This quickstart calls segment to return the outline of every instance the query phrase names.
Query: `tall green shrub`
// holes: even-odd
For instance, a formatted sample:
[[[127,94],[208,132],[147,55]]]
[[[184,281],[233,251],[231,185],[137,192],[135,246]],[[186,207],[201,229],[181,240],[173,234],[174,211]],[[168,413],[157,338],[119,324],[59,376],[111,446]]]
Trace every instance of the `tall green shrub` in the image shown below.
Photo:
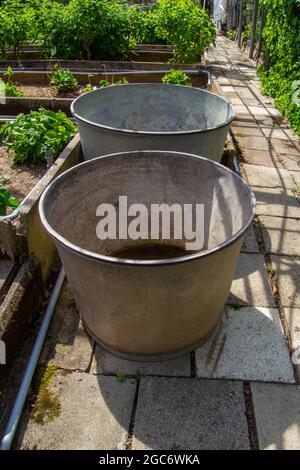
[[[0,16],[0,45],[2,54],[5,55],[7,49],[12,49],[16,58],[22,50],[24,45],[28,39],[31,25],[27,15],[27,4],[22,2],[19,0],[7,0],[1,5]]]
[[[161,0],[159,4],[158,15],[158,24],[155,30],[157,35],[163,39],[169,44],[175,46],[175,51],[174,60],[177,62],[185,62],[187,63],[196,62],[204,51],[206,47],[214,43],[216,35],[215,25],[204,10],[199,5],[199,3],[192,0]]]
[[[71,0],[68,4],[59,11],[54,11],[49,19],[45,34],[45,46],[50,47],[53,57],[79,59],[107,59],[122,58],[130,47],[130,26],[129,19],[124,11],[124,7],[115,0]]]
[[[126,57],[129,51],[133,51],[137,43],[167,43],[174,46],[174,61],[181,62],[193,62],[198,60],[206,47],[215,41],[215,26],[208,15],[199,5],[198,0],[162,0],[145,11],[135,5],[131,5],[119,0],[70,0],[64,3],[51,0],[5,0],[0,6],[0,52],[5,56],[7,49],[12,48],[17,56],[26,43],[39,45],[47,56],[63,59],[121,59]]]

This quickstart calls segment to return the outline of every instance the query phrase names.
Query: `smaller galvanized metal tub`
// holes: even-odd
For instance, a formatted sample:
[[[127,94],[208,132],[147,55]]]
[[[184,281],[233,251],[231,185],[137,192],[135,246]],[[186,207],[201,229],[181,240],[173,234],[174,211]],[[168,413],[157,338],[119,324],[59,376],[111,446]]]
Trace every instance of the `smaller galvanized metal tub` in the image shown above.
[[[143,150],[160,150],[185,152],[203,156],[216,161],[220,161],[227,134],[234,115],[233,107],[227,100],[210,92],[195,88],[177,85],[163,84],[131,84],[119,86],[111,86],[93,91],[80,96],[71,104],[71,110],[77,121],[85,160],[116,152]]]

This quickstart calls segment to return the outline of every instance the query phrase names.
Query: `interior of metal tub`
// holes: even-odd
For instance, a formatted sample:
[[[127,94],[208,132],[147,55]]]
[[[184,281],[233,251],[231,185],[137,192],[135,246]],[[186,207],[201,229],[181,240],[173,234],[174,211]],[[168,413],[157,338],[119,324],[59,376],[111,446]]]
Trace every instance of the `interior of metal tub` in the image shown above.
[[[173,229],[174,225],[171,218],[170,239],[165,241],[160,224],[159,239],[153,240],[151,236],[151,205],[156,204],[178,205],[192,204],[195,210],[196,204],[204,206],[203,233],[203,245],[200,251],[212,249],[229,240],[245,228],[252,216],[253,210],[253,201],[248,187],[233,173],[221,166],[205,159],[168,152],[135,152],[104,157],[89,161],[72,169],[52,184],[45,199],[44,212],[48,224],[64,239],[82,249],[106,256],[115,256],[123,250],[151,245],[174,247],[180,251],[185,250],[188,239],[184,229],[182,239],[177,239]],[[134,204],[142,204],[148,209],[148,237],[136,240],[128,239],[119,239],[120,196],[126,196],[128,208]],[[115,209],[117,239],[100,240],[96,233],[96,227],[101,218],[96,215],[98,206],[103,203],[112,204]],[[194,212],[193,227],[195,228],[196,217]],[[128,223],[135,218],[128,216]],[[123,257],[135,259],[135,255]],[[175,252],[171,257],[181,256]]]

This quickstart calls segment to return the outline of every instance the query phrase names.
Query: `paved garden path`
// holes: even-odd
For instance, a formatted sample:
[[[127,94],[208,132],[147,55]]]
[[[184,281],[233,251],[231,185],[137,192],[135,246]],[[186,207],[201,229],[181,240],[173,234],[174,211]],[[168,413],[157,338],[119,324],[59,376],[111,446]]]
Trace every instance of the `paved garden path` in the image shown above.
[[[300,449],[300,387],[297,383],[297,371],[291,360],[291,355],[300,345],[300,206],[295,189],[300,186],[300,158],[298,141],[268,97],[262,97],[254,66],[235,44],[224,38],[218,38],[217,46],[209,52],[209,61],[222,94],[234,104],[236,116],[231,135],[240,163],[242,173],[254,190],[257,198],[257,217],[246,238],[240,257],[230,296],[224,311],[221,329],[203,346],[193,353],[172,361],[157,363],[136,363],[118,359],[104,352],[88,338],[81,324],[76,306],[67,285],[63,289],[40,361],[39,385],[35,383],[24,414],[15,447],[35,449],[177,449]]]

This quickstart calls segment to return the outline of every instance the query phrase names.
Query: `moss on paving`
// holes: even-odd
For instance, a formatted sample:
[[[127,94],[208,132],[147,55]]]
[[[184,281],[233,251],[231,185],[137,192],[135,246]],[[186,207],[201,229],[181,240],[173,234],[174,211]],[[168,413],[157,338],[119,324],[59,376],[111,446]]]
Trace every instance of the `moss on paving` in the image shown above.
[[[61,410],[60,400],[57,394],[50,389],[52,383],[57,374],[57,366],[51,362],[47,367],[40,368],[35,378],[34,388],[36,396],[32,409],[31,418],[36,424],[43,425],[51,421],[60,416]]]
[[[231,308],[236,311],[240,310],[242,307],[242,305],[238,304],[228,304],[230,308]]]

